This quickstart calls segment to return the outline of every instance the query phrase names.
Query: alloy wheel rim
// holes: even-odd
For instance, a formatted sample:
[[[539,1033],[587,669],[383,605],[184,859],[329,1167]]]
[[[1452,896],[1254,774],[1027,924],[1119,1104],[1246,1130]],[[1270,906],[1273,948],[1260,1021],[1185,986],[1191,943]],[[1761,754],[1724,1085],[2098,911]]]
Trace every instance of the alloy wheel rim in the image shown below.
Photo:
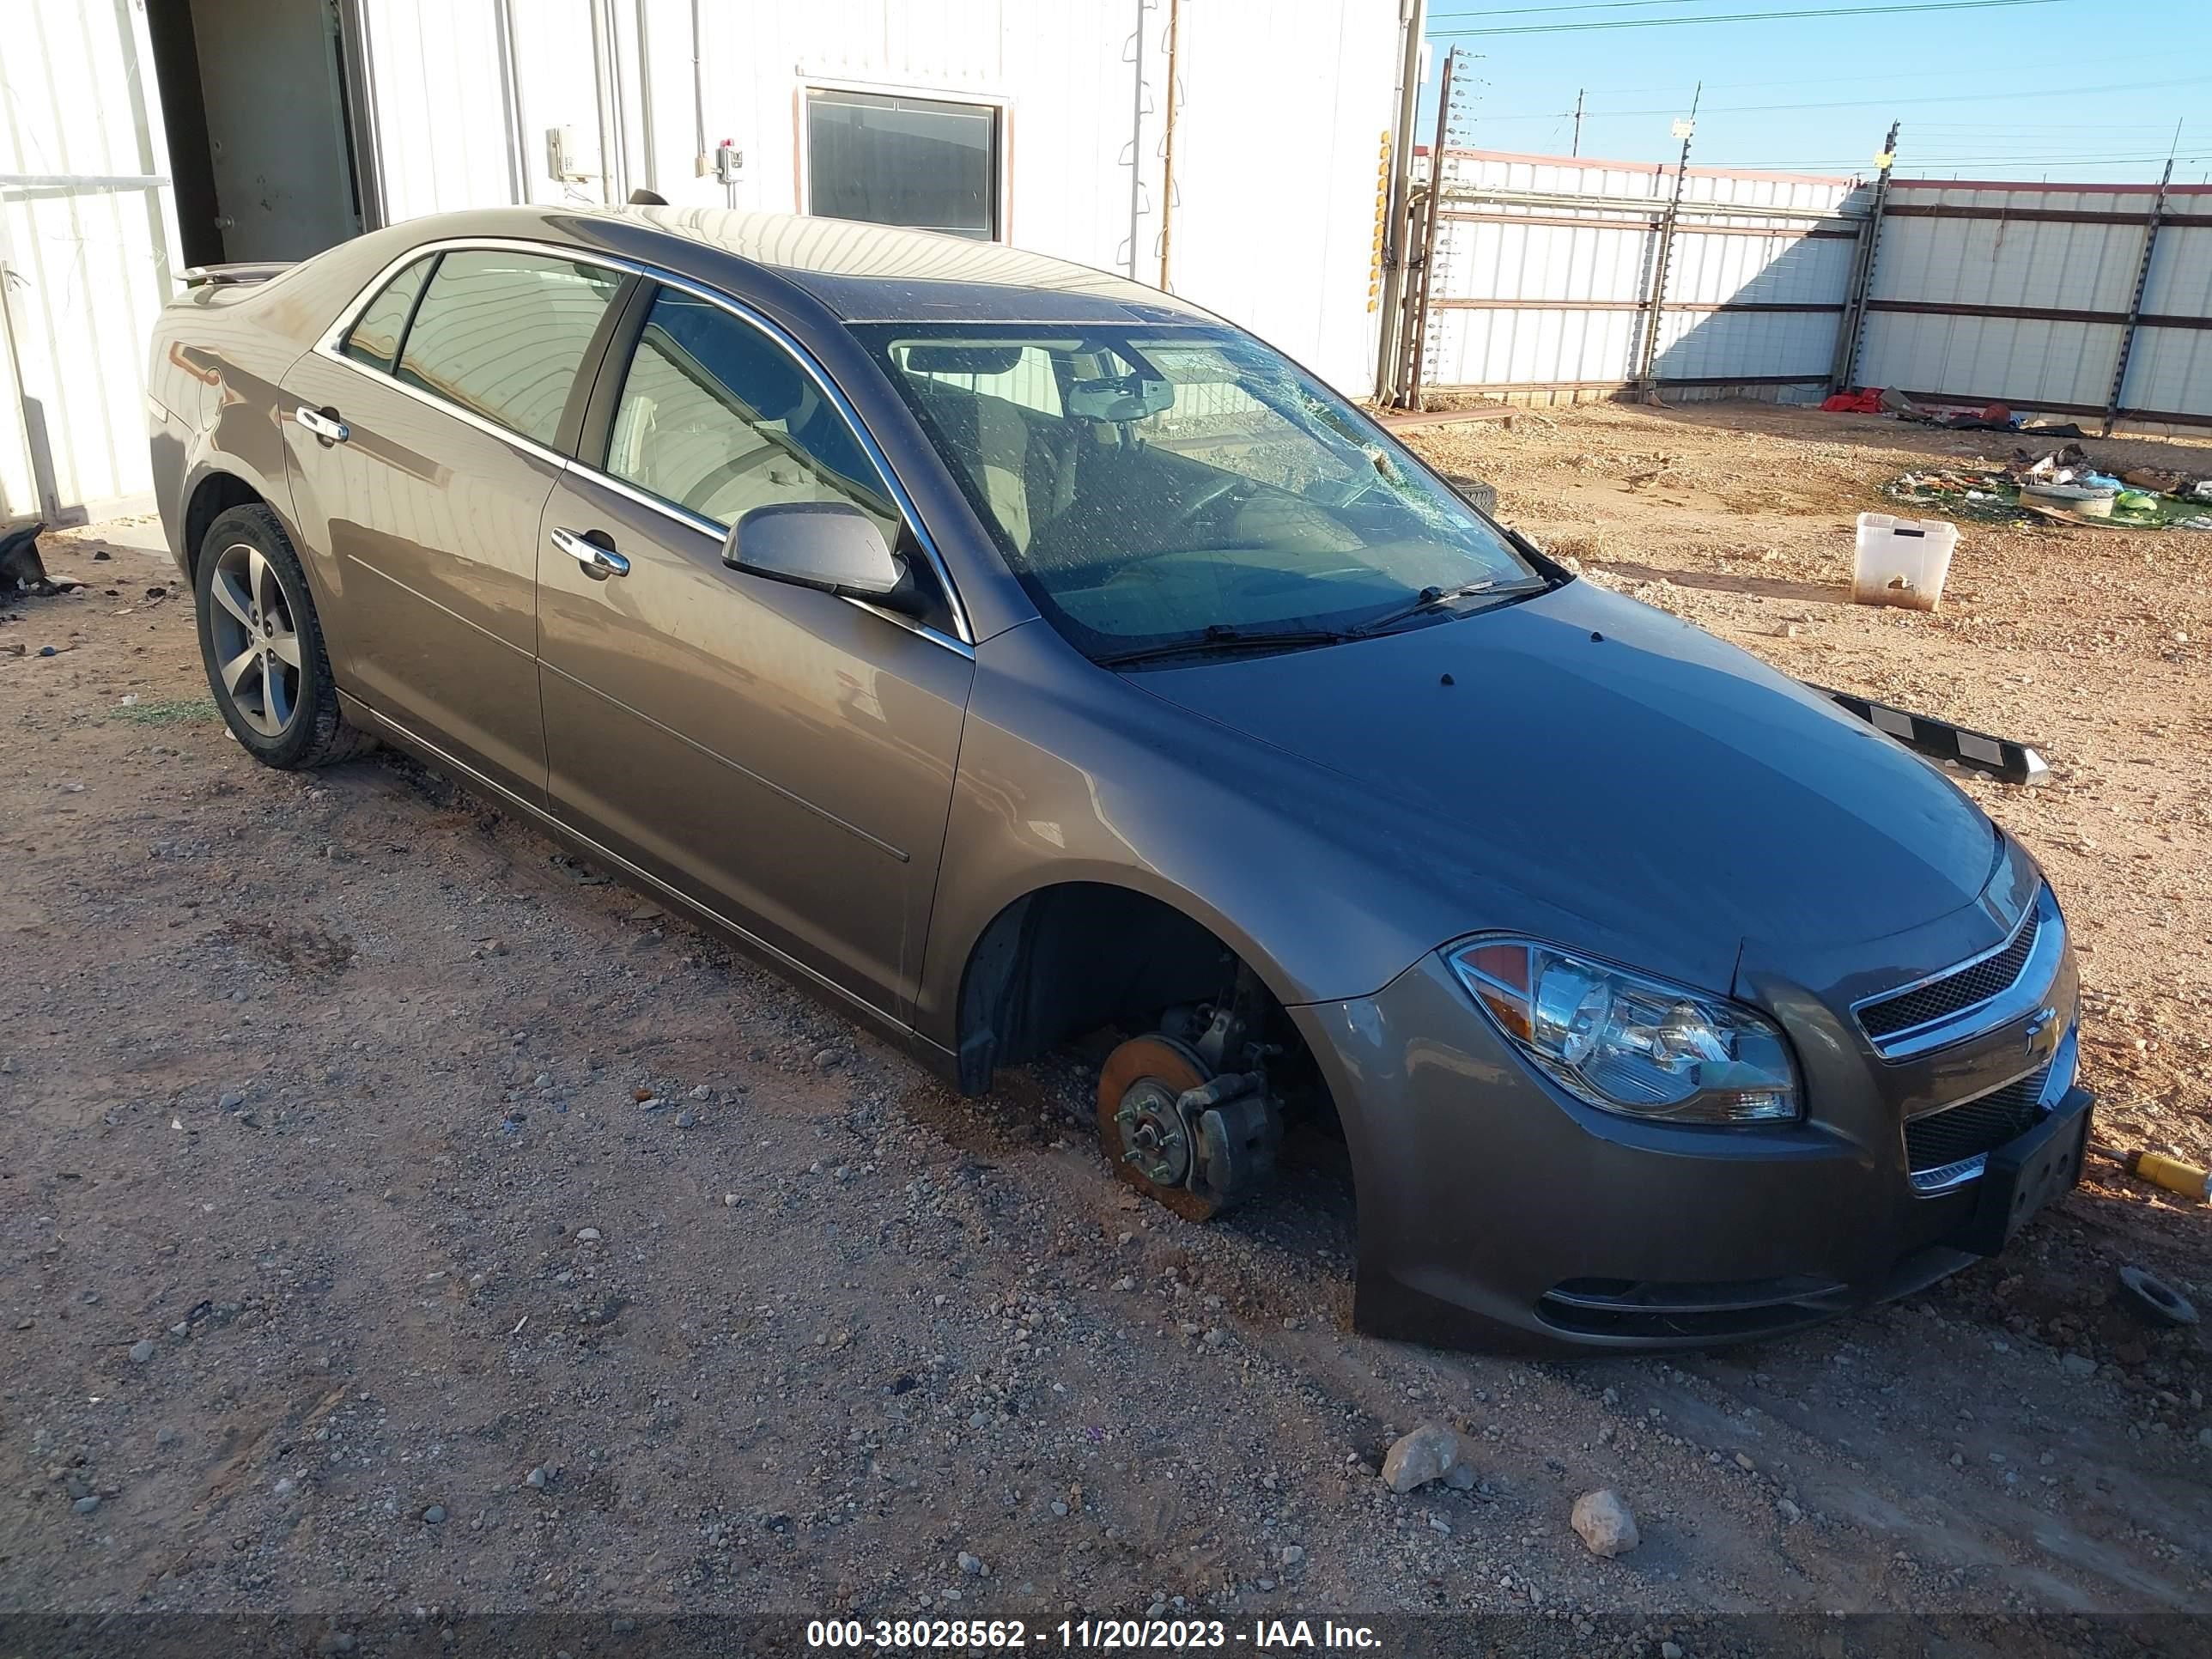
[[[294,605],[273,562],[258,547],[239,542],[222,550],[217,556],[212,583],[211,634],[217,673],[231,706],[251,728],[266,738],[280,737],[296,718],[301,674],[301,652]]]

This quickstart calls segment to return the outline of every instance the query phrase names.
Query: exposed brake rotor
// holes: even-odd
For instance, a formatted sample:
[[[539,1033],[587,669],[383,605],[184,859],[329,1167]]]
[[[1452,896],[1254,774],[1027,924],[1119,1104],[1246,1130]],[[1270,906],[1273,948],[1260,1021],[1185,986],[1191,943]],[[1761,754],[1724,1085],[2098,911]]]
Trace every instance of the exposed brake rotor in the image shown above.
[[[1097,1112],[1102,1148],[1121,1179],[1189,1220],[1206,1220],[1258,1188],[1271,1178],[1281,1117],[1261,1071],[1214,1073],[1196,1048],[1174,1038],[1154,1032],[1124,1042],[1109,1054],[1100,1074]]]
[[[1222,1206],[1218,1201],[1192,1189],[1188,1184],[1199,1149],[1195,1126],[1187,1122],[1177,1103],[1182,1095],[1208,1082],[1212,1074],[1188,1044],[1155,1033],[1124,1041],[1109,1055],[1098,1079],[1097,1113],[1102,1148],[1121,1179],[1189,1220],[1207,1220]]]

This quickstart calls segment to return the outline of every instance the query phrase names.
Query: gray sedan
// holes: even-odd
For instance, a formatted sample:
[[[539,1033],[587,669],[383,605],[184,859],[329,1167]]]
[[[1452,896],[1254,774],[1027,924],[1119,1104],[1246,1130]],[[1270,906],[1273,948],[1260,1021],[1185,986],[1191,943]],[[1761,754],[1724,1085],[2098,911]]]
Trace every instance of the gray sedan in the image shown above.
[[[1589,584],[1475,510],[1357,408],[1250,336],[1169,295],[1000,246],[834,222],[644,209],[498,210],[396,226],[276,273],[216,271],[164,311],[153,340],[150,417],[163,523],[195,593],[209,680],[237,741],[271,766],[314,767],[380,738],[425,758],[785,969],[977,1097],[1000,1069],[1105,1028],[1097,1127],[1116,1176],[1196,1220],[1265,1188],[1287,1122],[1342,1137],[1357,1188],[1361,1327],[1429,1340],[1527,1347],[1664,1347],[1771,1334],[1921,1285],[1995,1249],[2078,1173],[2091,1099],[2075,1082],[2077,983],[2064,921],[2036,865],[1936,769],[1841,707],[1683,623]]]

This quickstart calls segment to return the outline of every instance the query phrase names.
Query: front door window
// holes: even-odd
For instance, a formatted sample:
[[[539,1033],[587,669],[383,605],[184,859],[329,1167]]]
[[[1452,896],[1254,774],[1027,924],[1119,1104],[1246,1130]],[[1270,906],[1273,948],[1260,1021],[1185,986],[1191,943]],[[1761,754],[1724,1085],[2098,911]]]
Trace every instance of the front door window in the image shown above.
[[[605,471],[654,495],[726,526],[756,507],[797,502],[843,502],[857,507],[876,521],[889,543],[896,544],[902,520],[878,471],[841,411],[786,349],[719,306],[665,289],[654,300],[629,369],[612,425]]]

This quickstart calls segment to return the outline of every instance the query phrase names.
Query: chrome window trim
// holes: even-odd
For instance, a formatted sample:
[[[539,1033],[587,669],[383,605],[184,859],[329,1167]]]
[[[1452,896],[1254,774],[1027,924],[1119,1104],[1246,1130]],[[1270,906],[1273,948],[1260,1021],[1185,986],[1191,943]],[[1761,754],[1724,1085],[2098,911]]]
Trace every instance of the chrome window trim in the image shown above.
[[[590,250],[517,238],[460,237],[419,244],[392,260],[369,280],[312,349],[315,354],[367,375],[562,469],[572,469],[644,506],[707,533],[726,537],[727,526],[641,490],[574,457],[567,456],[475,413],[400,380],[395,372],[386,373],[346,356],[339,347],[362,313],[398,272],[422,258],[454,251],[511,252],[545,257],[636,276],[701,299],[764,333],[797,362],[843,416],[878,472],[945,592],[957,638],[858,599],[846,601],[971,659],[975,641],[972,624],[953,577],[910,495],[854,405],[803,344],[780,325],[738,300],[690,277],[650,264]]]
[[[1901,1061],[1978,1036],[2035,1012],[2056,975],[2068,940],[2063,919],[2046,883],[2005,939],[1993,948],[1899,987],[1889,988],[1850,1004],[1855,1020],[1867,1006],[1895,999],[1966,971],[2008,951],[2033,919],[2039,924],[2037,938],[2013,983],[1982,1000],[1881,1038],[1866,1037],[1875,1052],[1886,1061]]]

